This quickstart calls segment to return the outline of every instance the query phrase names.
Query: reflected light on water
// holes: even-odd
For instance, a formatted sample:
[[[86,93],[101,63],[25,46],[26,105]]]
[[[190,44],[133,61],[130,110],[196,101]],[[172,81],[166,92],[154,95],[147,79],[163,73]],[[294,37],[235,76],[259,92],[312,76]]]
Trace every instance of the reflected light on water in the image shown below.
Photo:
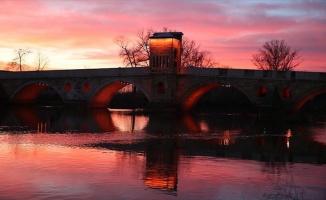
[[[134,114],[130,114],[130,115],[123,112],[111,112],[111,116],[113,123],[115,126],[120,131],[136,131],[143,130],[147,125],[149,120],[148,116],[144,116],[142,115],[138,116]]]
[[[224,131],[223,136],[223,145],[229,145],[230,143],[230,132],[231,131],[228,130]]]
[[[313,132],[315,136],[314,135],[314,140],[318,141],[318,142],[323,144],[326,145],[326,117],[325,117],[321,119],[320,118],[317,122],[316,120],[316,124],[312,131],[313,131]]]
[[[202,121],[204,120],[200,121],[199,125],[200,123],[200,130],[203,131],[208,131],[209,129],[209,128],[208,124],[204,121]]]
[[[172,170],[171,172],[165,174],[159,171],[158,171],[155,173],[147,172],[146,177],[145,183],[146,187],[154,189],[164,190],[171,191],[175,191],[177,188],[177,172],[176,170],[174,174]]]
[[[325,122],[316,124],[286,123],[280,125],[252,120],[240,115],[212,115],[208,114],[194,115],[189,114],[184,116],[159,113],[152,114],[127,111],[98,110],[88,111],[78,110],[51,112],[27,110],[20,110],[29,112],[4,115],[1,115],[0,134],[0,199],[72,199],[151,199],[169,199],[170,195],[175,199],[264,199],[264,197],[273,197],[287,190],[302,192],[303,200],[313,196],[317,199],[324,199],[326,192],[325,154],[326,146],[320,142],[325,135]],[[66,123],[71,129],[62,129]],[[83,128],[85,124],[89,129]],[[295,198],[300,196],[290,196]]]
[[[286,143],[288,150],[290,147],[290,137],[292,137],[292,134],[291,129],[288,129],[288,130],[286,134]]]
[[[115,190],[122,192],[127,189],[124,180],[129,180],[129,174],[137,174],[137,172],[142,170],[144,159],[139,156],[124,156],[121,152],[113,151],[105,151],[83,148],[75,148],[53,145],[43,145],[28,143],[21,141],[21,144],[10,144],[1,142],[0,147],[1,168],[0,177],[0,186],[0,198],[5,200],[6,194],[16,198],[6,198],[7,199],[69,199],[69,197],[75,197],[72,199],[89,199],[96,198],[96,194],[92,195],[94,188],[99,188],[99,192],[106,187],[107,189],[117,184],[121,186]],[[131,185],[138,181],[136,180],[127,182]],[[122,166],[127,172],[121,171]],[[132,164],[132,167],[124,167]]]
[[[47,129],[47,123],[45,122],[40,122],[42,123],[38,123],[37,126],[37,133],[47,133],[48,132]]]

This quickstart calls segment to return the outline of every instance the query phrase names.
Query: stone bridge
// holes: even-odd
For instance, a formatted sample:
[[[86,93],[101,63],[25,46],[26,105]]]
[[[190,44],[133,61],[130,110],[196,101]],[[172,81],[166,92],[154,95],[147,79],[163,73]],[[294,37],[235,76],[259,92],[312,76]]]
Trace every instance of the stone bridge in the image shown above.
[[[326,73],[300,72],[284,72],[255,70],[185,67],[181,67],[182,38],[183,32],[163,32],[154,34],[150,38],[150,48],[149,67],[125,68],[91,69],[44,71],[14,72],[0,71],[0,97],[3,102],[8,102],[12,104],[29,104],[34,102],[42,91],[50,87],[60,96],[64,103],[75,105],[84,105],[95,108],[106,108],[116,93],[128,84],[133,84],[146,96],[150,103],[149,109],[157,110],[166,109],[171,110],[191,110],[202,95],[215,87],[232,87],[244,94],[253,105],[258,107],[273,106],[283,107],[292,110],[299,110],[307,101],[315,96],[326,92]]]
[[[210,90],[216,87],[233,87],[246,96],[253,105],[259,107],[265,107],[278,106],[297,111],[309,100],[315,96],[326,92],[326,73],[303,72],[293,71],[284,72],[253,70],[235,69],[204,68],[192,67],[181,68],[178,73],[158,72],[150,67],[144,67],[140,68],[119,68],[97,69],[66,70],[44,71],[16,72],[0,71],[0,96],[3,102],[8,102],[12,104],[33,104],[42,91],[50,87],[60,96],[64,103],[75,105],[83,105],[95,108],[106,108],[116,93],[122,88],[131,83],[146,96],[152,109],[164,109],[191,110],[201,96]]]

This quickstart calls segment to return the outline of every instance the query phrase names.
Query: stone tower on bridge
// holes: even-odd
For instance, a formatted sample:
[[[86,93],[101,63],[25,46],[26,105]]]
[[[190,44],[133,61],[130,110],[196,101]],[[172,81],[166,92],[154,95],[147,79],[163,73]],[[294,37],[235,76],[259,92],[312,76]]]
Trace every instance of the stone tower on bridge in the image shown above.
[[[176,75],[180,73],[181,69],[181,62],[182,40],[183,32],[156,32],[150,38],[150,64],[151,72],[154,84],[152,84],[152,99],[155,100],[151,102],[153,108],[154,107],[160,109],[163,107],[169,108],[173,108],[175,105],[177,79]]]
[[[150,65],[152,72],[157,73],[173,73],[175,74],[180,72],[181,64],[182,37],[183,33],[181,32],[158,32],[153,34],[150,38]]]

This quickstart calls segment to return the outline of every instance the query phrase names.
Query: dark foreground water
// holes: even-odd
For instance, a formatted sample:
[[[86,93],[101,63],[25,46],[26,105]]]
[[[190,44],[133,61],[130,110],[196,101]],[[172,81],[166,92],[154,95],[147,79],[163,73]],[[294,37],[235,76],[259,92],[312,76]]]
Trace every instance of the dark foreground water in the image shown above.
[[[249,114],[202,112],[190,114],[177,114],[159,113],[147,114],[123,110],[88,110],[79,109],[69,110],[61,108],[13,108],[0,111],[0,199],[187,199],[241,199],[326,199],[326,116],[309,114],[298,121],[291,120],[286,116],[272,116]]]

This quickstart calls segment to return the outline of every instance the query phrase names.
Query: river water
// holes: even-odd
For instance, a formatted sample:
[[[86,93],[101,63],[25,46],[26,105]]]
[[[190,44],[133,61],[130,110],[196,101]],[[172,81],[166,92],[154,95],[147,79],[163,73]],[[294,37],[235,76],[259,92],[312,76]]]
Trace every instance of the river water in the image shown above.
[[[229,113],[198,111],[190,114],[160,113],[146,113],[130,110],[112,110],[106,109],[86,110],[82,108],[71,109],[50,107],[35,108],[29,107],[18,107],[9,109],[2,109],[0,115],[0,199],[187,199],[241,199],[307,199],[326,200],[326,114],[309,114],[294,120],[284,115],[279,116],[259,115],[245,112]]]

